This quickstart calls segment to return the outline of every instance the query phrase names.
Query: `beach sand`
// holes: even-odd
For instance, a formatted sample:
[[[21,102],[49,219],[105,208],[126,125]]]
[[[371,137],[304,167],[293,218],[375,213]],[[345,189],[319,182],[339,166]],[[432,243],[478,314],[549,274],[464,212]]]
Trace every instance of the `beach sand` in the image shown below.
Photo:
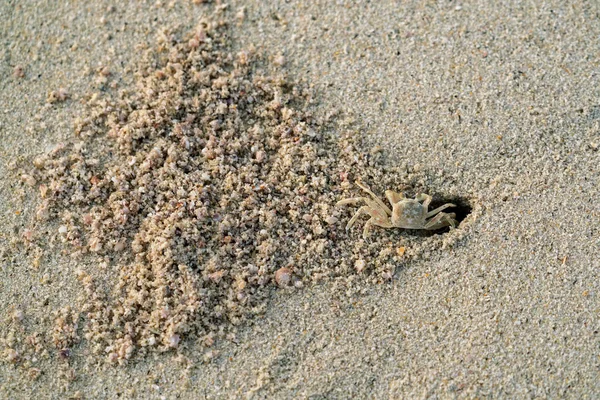
[[[594,398],[600,396],[599,216],[600,136],[600,27],[598,6],[584,2],[492,5],[462,2],[399,5],[394,2],[227,2],[227,7],[183,1],[123,4],[97,1],[92,4],[4,2],[0,7],[2,47],[0,94],[0,318],[0,398]],[[307,192],[283,191],[275,185],[272,203],[255,203],[254,208],[289,215],[266,233],[276,253],[264,266],[264,278],[250,279],[237,264],[206,267],[190,254],[189,267],[167,270],[167,286],[206,284],[213,306],[203,300],[162,316],[158,291],[172,300],[190,299],[188,291],[172,293],[147,275],[129,280],[135,259],[128,242],[120,259],[108,228],[77,257],[71,234],[85,205],[61,199],[52,204],[60,218],[39,219],[42,185],[55,179],[33,161],[65,142],[67,158],[81,150],[79,141],[105,164],[125,170],[118,152],[102,152],[102,128],[94,139],[77,135],[74,126],[104,106],[92,94],[116,98],[119,90],[147,90],[136,74],[160,69],[160,63],[148,63],[148,52],[160,48],[205,46],[197,27],[202,19],[227,21],[221,53],[240,63],[240,51],[257,55],[246,76],[283,76],[293,118],[270,100],[278,90],[266,85],[264,105],[277,111],[261,114],[267,140],[280,137],[276,127],[306,119],[311,129],[297,128],[283,147],[265,148],[267,160],[291,159],[273,179],[289,176],[300,161],[309,165]],[[459,228],[430,235],[373,228],[369,239],[362,239],[363,220],[346,232],[344,227],[356,208],[335,208],[336,201],[361,193],[353,179],[360,179],[381,196],[386,189],[431,193],[436,199],[462,202]],[[156,303],[123,303],[148,281]],[[128,232],[146,232],[151,240],[163,237],[141,222]],[[305,196],[296,213],[293,204],[280,212],[288,196]],[[227,187],[214,184],[216,196],[226,209]],[[232,295],[236,313],[213,313],[216,306],[231,304]],[[91,320],[90,315],[115,317],[112,327]],[[98,215],[106,217],[114,202],[101,200]],[[275,272],[290,267],[291,279],[275,281]],[[109,116],[130,115],[120,106],[102,111]],[[222,248],[210,241],[205,256],[210,260]],[[63,171],[77,189],[76,167]],[[225,244],[238,241],[215,227]],[[155,327],[146,313],[158,312],[160,323]],[[324,184],[310,176],[332,172]],[[133,344],[122,347],[128,332],[135,332]],[[113,246],[87,254],[94,245]],[[185,244],[178,260],[195,246]],[[148,134],[149,151],[158,142]],[[228,268],[224,279],[212,273]],[[252,161],[264,158],[253,149]],[[246,165],[235,158],[228,166]]]

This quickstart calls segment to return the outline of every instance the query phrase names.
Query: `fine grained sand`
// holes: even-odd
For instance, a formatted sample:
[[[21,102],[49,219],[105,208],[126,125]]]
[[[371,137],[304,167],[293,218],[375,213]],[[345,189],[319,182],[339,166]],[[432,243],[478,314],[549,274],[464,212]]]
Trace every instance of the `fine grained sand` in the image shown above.
[[[381,146],[386,164],[401,166],[423,175],[423,184],[440,193],[459,193],[476,198],[484,210],[465,237],[449,249],[434,248],[408,263],[399,262],[393,282],[377,285],[366,279],[326,282],[291,293],[274,289],[265,316],[239,329],[234,341],[221,340],[210,350],[190,342],[180,354],[153,355],[116,368],[88,353],[82,342],[67,362],[55,351],[30,364],[0,363],[0,393],[6,398],[61,398],[80,395],[86,398],[199,398],[236,398],[254,395],[258,398],[321,398],[508,397],[593,398],[600,395],[598,269],[598,194],[600,127],[599,36],[598,5],[571,3],[492,6],[466,3],[410,4],[323,2],[273,4],[232,2],[228,5],[233,16],[244,4],[246,20],[230,30],[240,48],[253,44],[270,55],[284,55],[288,72],[316,90],[318,112],[350,121],[365,150]],[[129,9],[108,3],[51,5],[3,3],[0,7],[3,53],[0,97],[1,252],[0,302],[3,306],[2,349],[18,346],[34,333],[53,329],[52,311],[76,304],[83,290],[73,273],[79,266],[57,247],[56,253],[37,258],[16,240],[29,225],[38,200],[17,176],[24,161],[73,136],[72,120],[83,111],[82,99],[104,85],[100,69],[109,67],[112,81],[126,87],[133,80],[127,69],[141,56],[137,44],[152,41],[161,27],[191,28],[210,7],[181,1],[172,5],[136,4]],[[47,106],[48,93],[66,88],[71,98]],[[371,183],[378,192],[387,188]]]

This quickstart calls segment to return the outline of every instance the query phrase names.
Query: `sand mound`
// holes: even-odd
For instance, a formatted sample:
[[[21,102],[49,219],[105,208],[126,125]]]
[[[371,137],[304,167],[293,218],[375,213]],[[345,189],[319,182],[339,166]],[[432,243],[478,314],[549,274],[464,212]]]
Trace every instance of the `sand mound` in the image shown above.
[[[36,216],[41,220],[61,220],[58,234],[71,250],[85,257],[102,257],[115,272],[115,282],[95,282],[83,266],[78,276],[87,288],[88,299],[81,309],[85,316],[84,334],[97,353],[106,354],[112,362],[128,360],[133,354],[177,348],[184,337],[197,338],[209,347],[217,337],[226,337],[242,321],[265,310],[271,289],[278,287],[293,289],[326,277],[342,277],[347,288],[358,272],[379,282],[391,278],[396,267],[410,258],[455,242],[464,235],[466,224],[446,235],[412,236],[405,232],[376,230],[370,240],[361,239],[361,224],[348,233],[343,229],[354,208],[334,209],[336,201],[360,193],[352,183],[357,176],[379,193],[388,188],[428,191],[426,174],[403,166],[385,168],[381,151],[361,152],[348,134],[331,132],[331,127],[311,116],[310,94],[277,72],[250,49],[233,54],[225,22],[214,19],[202,21],[194,32],[182,36],[163,34],[136,69],[137,88],[114,95],[92,96],[87,113],[77,124],[77,139],[35,160],[30,176],[38,182],[43,201]],[[107,294],[99,287],[114,287]]]

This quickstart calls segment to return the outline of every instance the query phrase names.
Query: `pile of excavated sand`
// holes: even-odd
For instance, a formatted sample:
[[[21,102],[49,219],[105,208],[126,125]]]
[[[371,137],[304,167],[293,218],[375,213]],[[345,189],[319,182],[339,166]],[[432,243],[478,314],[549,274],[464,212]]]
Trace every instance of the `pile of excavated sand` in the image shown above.
[[[382,154],[379,150],[361,152],[348,134],[332,132],[332,123],[311,116],[310,94],[278,73],[280,61],[268,66],[251,48],[234,54],[225,21],[207,19],[184,38],[164,33],[136,70],[137,88],[115,95],[94,95],[89,101],[88,113],[77,122],[76,139],[36,159],[27,177],[36,182],[43,200],[36,215],[42,221],[59,221],[57,236],[82,259],[97,259],[115,271],[114,282],[95,282],[83,261],[78,276],[86,288],[87,298],[81,308],[68,312],[63,325],[75,324],[72,313],[83,312],[85,337],[97,353],[104,354],[113,362],[122,362],[134,355],[177,348],[183,338],[192,338],[210,346],[218,337],[226,337],[245,319],[265,311],[272,288],[297,289],[321,279],[340,279],[349,291],[360,274],[378,283],[392,278],[395,268],[421,253],[452,244],[464,236],[477,213],[472,213],[455,231],[410,236],[410,231],[376,229],[369,239],[363,240],[361,222],[348,232],[344,228],[356,207],[335,208],[337,200],[360,195],[353,181],[359,178],[379,194],[386,189],[404,190],[409,194],[429,190],[426,173],[406,167],[381,167]],[[58,345],[67,349],[78,338],[68,334]],[[114,287],[107,294],[99,287]],[[69,329],[59,326],[59,333]]]

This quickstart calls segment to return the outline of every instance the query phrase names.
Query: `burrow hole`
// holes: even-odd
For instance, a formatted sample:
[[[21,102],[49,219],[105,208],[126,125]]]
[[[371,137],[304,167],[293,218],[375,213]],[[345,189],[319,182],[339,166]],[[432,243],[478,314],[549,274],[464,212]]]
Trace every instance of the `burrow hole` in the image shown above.
[[[456,207],[449,208],[443,211],[449,213],[453,212],[456,214],[457,228],[459,228],[462,222],[472,211],[471,201],[467,197],[456,196],[432,195],[433,199],[429,206],[429,211],[448,203],[456,204]],[[447,227],[433,231],[423,230],[411,230],[409,229],[402,231],[406,234],[413,236],[427,237],[435,235],[442,234],[449,232],[451,228]]]

